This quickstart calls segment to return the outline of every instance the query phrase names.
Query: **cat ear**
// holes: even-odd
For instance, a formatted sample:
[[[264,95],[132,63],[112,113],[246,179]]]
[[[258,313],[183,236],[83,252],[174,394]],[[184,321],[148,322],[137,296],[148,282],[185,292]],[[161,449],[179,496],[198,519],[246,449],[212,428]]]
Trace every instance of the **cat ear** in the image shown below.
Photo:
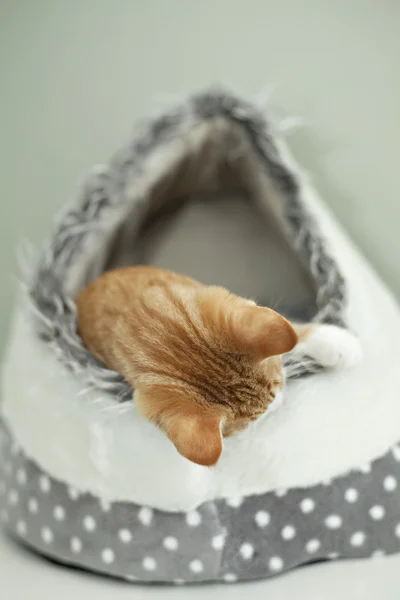
[[[239,347],[258,358],[263,359],[274,356],[283,354],[293,349],[298,340],[297,335],[292,325],[283,316],[269,308],[264,308],[256,306],[250,306],[239,310],[237,315],[233,322],[233,330],[236,341]]]
[[[207,328],[214,331],[214,335],[222,335],[226,343],[239,353],[247,353],[258,359],[263,359],[273,356],[283,354],[292,350],[297,343],[297,335],[293,327],[283,316],[271,309],[258,306],[253,302],[231,294],[225,289],[212,286],[208,286],[198,292],[198,300],[202,318]]]
[[[210,467],[215,465],[218,461],[221,455],[223,447],[221,429],[221,419],[215,416],[197,415],[191,415],[183,416],[177,415],[165,428],[166,433],[180,454],[189,460],[200,465]]]
[[[138,410],[147,418],[161,428],[173,443],[180,454],[194,463],[204,466],[214,466],[218,461],[221,455],[223,446],[221,428],[222,416],[198,404],[189,397],[178,391],[173,392],[157,387],[144,392],[136,391],[135,399]]]

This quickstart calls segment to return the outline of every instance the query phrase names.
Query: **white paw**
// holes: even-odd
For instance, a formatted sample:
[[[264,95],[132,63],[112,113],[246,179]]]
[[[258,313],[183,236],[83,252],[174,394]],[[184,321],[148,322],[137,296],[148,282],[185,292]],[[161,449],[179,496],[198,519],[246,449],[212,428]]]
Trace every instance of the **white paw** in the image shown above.
[[[333,368],[346,368],[354,366],[360,363],[362,359],[362,349],[359,341],[352,333],[347,330],[334,325],[323,324],[316,327],[307,340],[302,343],[302,351],[306,354],[311,357],[319,364],[324,367]]]

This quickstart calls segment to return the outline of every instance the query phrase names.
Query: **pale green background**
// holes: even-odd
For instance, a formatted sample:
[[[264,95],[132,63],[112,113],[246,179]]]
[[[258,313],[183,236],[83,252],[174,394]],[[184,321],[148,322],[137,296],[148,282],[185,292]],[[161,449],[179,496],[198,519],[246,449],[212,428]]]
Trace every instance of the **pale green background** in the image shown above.
[[[1,276],[0,317],[0,346],[9,322],[15,287],[15,246],[22,234],[37,242],[47,234],[53,214],[76,192],[78,185],[93,163],[104,161],[126,139],[135,120],[176,97],[214,82],[224,82],[243,94],[253,97],[269,82],[279,85],[272,102],[276,113],[301,115],[309,125],[289,140],[300,161],[314,173],[315,182],[323,196],[388,283],[400,296],[400,276],[398,265],[400,254],[400,205],[398,192],[400,127],[400,2],[396,0],[67,0],[2,0],[0,6],[0,143],[1,153],[0,202],[0,260]]]

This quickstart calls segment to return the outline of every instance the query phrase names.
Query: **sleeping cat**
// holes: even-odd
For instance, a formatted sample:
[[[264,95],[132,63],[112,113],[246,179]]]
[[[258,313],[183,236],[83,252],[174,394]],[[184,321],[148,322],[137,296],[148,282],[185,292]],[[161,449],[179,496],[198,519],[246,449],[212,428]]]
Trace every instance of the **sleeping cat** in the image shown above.
[[[332,325],[293,324],[271,309],[258,306],[252,301],[235,295],[223,288],[203,285],[188,277],[154,267],[124,267],[107,272],[86,287],[77,299],[79,333],[84,343],[94,356],[108,367],[122,374],[135,390],[135,405],[140,413],[164,432],[182,456],[196,464],[209,467],[216,465],[223,451],[223,438],[236,434],[271,411],[281,399],[285,380],[282,355],[291,351],[306,354],[325,367],[343,367],[358,362],[360,355],[359,343],[349,332]]]

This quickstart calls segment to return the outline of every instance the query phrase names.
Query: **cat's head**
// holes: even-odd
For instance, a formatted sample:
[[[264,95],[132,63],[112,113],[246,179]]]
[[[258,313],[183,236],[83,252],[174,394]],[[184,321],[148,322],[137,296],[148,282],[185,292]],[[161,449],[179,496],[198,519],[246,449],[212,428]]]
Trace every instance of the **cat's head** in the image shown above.
[[[222,454],[223,438],[243,429],[263,415],[283,385],[282,356],[297,344],[297,336],[291,324],[282,316],[271,309],[259,307],[253,302],[229,293],[224,288],[202,287],[195,290],[179,290],[169,298],[162,321],[157,323],[156,341],[144,362],[148,365],[139,376],[135,402],[142,414],[161,428],[175,445],[179,453],[194,463],[206,466],[214,466]]]

